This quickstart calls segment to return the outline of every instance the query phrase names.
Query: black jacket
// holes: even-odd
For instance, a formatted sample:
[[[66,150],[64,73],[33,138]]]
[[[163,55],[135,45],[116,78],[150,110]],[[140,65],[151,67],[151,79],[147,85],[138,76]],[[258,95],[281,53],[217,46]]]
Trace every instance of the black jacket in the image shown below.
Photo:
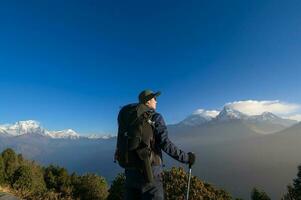
[[[154,123],[154,135],[155,139],[154,152],[162,159],[162,150],[168,154],[168,155],[182,163],[188,163],[188,154],[183,151],[176,146],[176,145],[172,143],[168,137],[168,131],[162,115],[156,112],[153,116],[152,120]]]

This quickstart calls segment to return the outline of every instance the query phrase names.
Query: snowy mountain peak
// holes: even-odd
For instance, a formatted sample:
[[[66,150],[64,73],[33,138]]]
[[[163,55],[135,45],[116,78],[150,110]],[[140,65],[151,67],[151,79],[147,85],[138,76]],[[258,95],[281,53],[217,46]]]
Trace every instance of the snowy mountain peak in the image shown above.
[[[202,109],[198,109],[191,114],[193,115],[199,115],[206,118],[211,119],[215,117],[219,114],[219,111],[213,110],[206,110]]]
[[[50,136],[51,138],[62,139],[67,139],[65,138],[73,139],[77,139],[81,136],[73,130],[71,129],[65,129],[67,130],[55,131],[47,131],[46,135]]]
[[[223,109],[216,118],[217,120],[222,121],[234,120],[239,119],[243,119],[247,118],[247,115],[244,114],[228,106],[225,106]]]
[[[275,119],[279,119],[279,117],[274,114],[270,112],[263,112],[261,115],[263,120]]]
[[[25,121],[19,121],[12,125],[8,124],[4,125],[0,125],[1,132],[13,136],[17,136],[31,133],[40,134],[44,134],[44,129],[40,126],[39,122],[32,120],[29,120]]]
[[[219,112],[214,110],[210,110],[198,109],[189,116],[179,123],[182,125],[191,126],[197,126],[205,123],[212,120],[213,118],[217,116]]]
[[[92,134],[87,137],[89,139],[109,139],[115,137],[112,135],[104,135]]]
[[[14,124],[8,124],[0,125],[0,134],[3,136],[8,137],[12,137],[24,135],[38,135],[51,138],[54,139],[77,139],[81,138],[96,139],[108,139],[114,137],[114,136],[109,134],[105,135],[98,135],[96,134],[88,136],[80,136],[77,132],[72,129],[68,129],[56,131],[52,131],[45,129],[41,126],[39,122],[32,120],[29,120],[25,121],[19,121]]]
[[[269,121],[270,122],[278,120],[282,120],[281,118],[270,112],[264,112],[260,115],[254,115],[249,117],[249,120],[261,121],[261,122],[265,121]]]
[[[29,134],[33,134],[40,135],[56,139],[59,138],[66,138],[75,139],[80,137],[78,133],[71,129],[68,129],[60,131],[49,131],[43,128],[40,124],[40,123],[34,120],[29,120],[25,121],[19,121],[14,124],[10,124],[0,125],[0,133],[9,137],[14,136],[19,136]]]

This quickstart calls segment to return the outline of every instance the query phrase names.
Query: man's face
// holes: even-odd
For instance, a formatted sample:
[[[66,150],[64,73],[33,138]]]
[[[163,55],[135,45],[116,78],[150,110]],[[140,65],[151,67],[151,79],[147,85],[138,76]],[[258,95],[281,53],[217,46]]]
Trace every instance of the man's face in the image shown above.
[[[155,97],[146,102],[146,105],[150,108],[154,109],[155,111],[157,102],[156,99],[156,97]]]

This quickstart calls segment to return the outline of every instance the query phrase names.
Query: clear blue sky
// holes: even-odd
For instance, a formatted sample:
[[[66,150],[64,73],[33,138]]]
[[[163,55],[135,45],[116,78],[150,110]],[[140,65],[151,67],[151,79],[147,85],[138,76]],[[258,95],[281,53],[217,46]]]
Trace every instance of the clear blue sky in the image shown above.
[[[77,1],[46,0],[40,1],[0,1],[0,76],[0,123],[13,123],[19,120],[33,119],[41,122],[43,126],[49,129],[60,129],[71,128],[81,133],[116,132],[116,117],[120,106],[135,101],[139,92],[145,88],[162,91],[158,104],[158,111],[162,113],[169,124],[179,121],[198,108],[211,109],[219,109],[227,102],[250,99],[259,100],[278,100],[296,103],[301,103],[300,89],[301,85],[301,1],[238,0],[232,1],[197,0],[193,1],[99,1],[95,0]]]

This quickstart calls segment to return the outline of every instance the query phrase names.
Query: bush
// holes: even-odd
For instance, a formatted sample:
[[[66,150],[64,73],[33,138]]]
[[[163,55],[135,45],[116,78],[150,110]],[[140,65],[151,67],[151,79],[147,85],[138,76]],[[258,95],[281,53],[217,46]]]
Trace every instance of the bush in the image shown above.
[[[8,148],[2,152],[2,156],[4,165],[4,174],[6,182],[11,183],[12,181],[13,175],[15,171],[18,167],[19,165],[18,158],[16,154],[12,149]]]
[[[251,193],[251,199],[254,200],[271,200],[267,194],[262,190],[261,191],[256,188],[254,188]]]
[[[282,199],[285,200],[301,200],[301,165],[299,166],[298,167],[298,171],[297,176],[293,181],[293,185],[291,185],[291,184],[287,186],[287,190],[288,190],[286,194],[284,195]]]
[[[164,174],[164,179],[163,177],[164,183],[165,199],[167,200],[171,200],[175,199],[180,200],[185,200],[185,196],[187,191],[188,175],[184,170],[183,168],[173,168],[169,171],[165,171]],[[230,200],[232,199],[231,195],[223,190],[220,190],[215,188],[209,184],[207,183],[202,182],[201,180],[194,176],[192,176],[191,179],[190,191],[189,196],[190,199],[199,200],[207,199],[224,200]]]
[[[125,182],[125,175],[123,173],[119,173],[113,181],[111,186],[109,190],[109,195],[107,200],[122,200],[123,196],[125,192],[124,186]]]
[[[164,171],[163,181],[165,200],[175,200],[173,199],[181,200],[185,200],[186,196],[188,178],[188,174],[181,168],[173,168],[168,171]],[[197,200],[209,199],[222,200],[230,200],[232,199],[231,195],[223,190],[220,190],[215,188],[209,184],[203,182],[196,177],[192,176],[191,180],[190,195],[190,199]],[[110,194],[107,200],[122,200],[124,193],[124,185],[125,179],[124,175],[119,174],[112,183],[110,190]]]
[[[3,184],[5,181],[5,168],[3,160],[1,154],[0,157],[0,184]]]
[[[38,195],[45,192],[46,188],[46,186],[43,177],[43,173],[40,167],[33,165],[22,165],[15,171],[12,180],[12,186],[19,194],[21,196],[24,198],[29,199],[29,196],[33,196]]]
[[[56,166],[50,165],[44,169],[44,177],[46,184],[47,188],[51,191],[56,191],[54,192],[60,193],[64,196],[70,196],[72,192],[71,180],[67,170],[64,168],[63,168]]]
[[[90,199],[97,200],[104,200],[107,198],[108,194],[108,187],[106,181],[101,177],[94,174],[92,174],[88,173],[88,174],[81,176],[74,187],[74,196],[75,198],[79,198],[82,200],[92,200]]]

